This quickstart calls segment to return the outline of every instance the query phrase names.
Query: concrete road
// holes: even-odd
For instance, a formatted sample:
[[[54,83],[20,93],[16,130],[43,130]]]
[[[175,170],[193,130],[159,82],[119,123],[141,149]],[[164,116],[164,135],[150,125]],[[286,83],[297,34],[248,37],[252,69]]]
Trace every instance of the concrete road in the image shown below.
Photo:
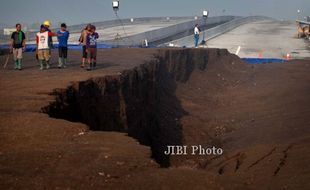
[[[212,39],[207,43],[209,47],[223,48],[227,48],[231,53],[236,53],[238,46],[242,46],[239,55],[241,57],[245,57],[254,58],[258,57],[267,58],[282,58],[289,54],[290,54],[292,58],[310,58],[310,51],[309,42],[303,39],[296,39],[297,31],[296,26],[294,22],[268,21],[261,21],[243,25],[227,33],[216,38]]]
[[[239,45],[241,47],[240,51],[238,55],[241,57],[255,58],[259,57],[266,58],[283,58],[289,53],[292,58],[310,58],[310,51],[309,42],[305,40],[296,38],[297,34],[296,26],[294,22],[285,22],[270,20],[264,20],[250,23],[242,25],[224,34],[212,39],[208,41],[208,47],[215,48],[223,48],[227,49],[232,53],[236,53]],[[170,43],[180,47],[184,46],[189,47],[194,47],[194,35],[176,40]],[[200,38],[202,39],[203,35],[201,34]]]

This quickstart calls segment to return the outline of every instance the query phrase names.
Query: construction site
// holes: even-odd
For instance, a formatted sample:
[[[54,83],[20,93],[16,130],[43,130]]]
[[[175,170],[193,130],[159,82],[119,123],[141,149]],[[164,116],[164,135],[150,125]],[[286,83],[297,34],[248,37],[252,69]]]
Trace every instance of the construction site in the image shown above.
[[[146,17],[119,19],[95,22],[99,36],[96,69],[90,72],[80,68],[82,47],[77,43],[84,24],[67,26],[70,32],[68,64],[66,69],[57,69],[58,59],[57,38],[54,38],[55,48],[51,50],[51,69],[40,71],[36,57],[36,32],[27,32],[27,45],[23,57],[23,70],[14,70],[13,61],[6,42],[1,45],[0,67],[0,189],[62,189],[148,189],[255,190],[267,189],[308,190],[310,186],[310,83],[310,62],[309,19],[280,20],[265,16],[214,16],[204,11],[202,16],[166,17]],[[199,46],[194,48],[194,25],[198,23],[201,30]],[[11,39],[6,35],[1,42]]]

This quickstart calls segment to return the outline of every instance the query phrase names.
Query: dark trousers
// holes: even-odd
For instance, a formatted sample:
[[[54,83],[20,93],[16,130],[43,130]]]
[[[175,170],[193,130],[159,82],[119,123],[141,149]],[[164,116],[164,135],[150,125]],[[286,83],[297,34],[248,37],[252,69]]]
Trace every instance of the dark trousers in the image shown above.
[[[96,61],[97,53],[97,48],[87,48],[88,58],[93,59],[93,61]]]
[[[62,58],[66,59],[67,57],[68,48],[66,47],[59,47],[58,51],[59,49],[59,57]]]
[[[86,58],[85,59],[89,56],[87,56],[86,48],[87,49],[85,45],[83,45],[82,50],[82,55],[83,53],[82,58]]]

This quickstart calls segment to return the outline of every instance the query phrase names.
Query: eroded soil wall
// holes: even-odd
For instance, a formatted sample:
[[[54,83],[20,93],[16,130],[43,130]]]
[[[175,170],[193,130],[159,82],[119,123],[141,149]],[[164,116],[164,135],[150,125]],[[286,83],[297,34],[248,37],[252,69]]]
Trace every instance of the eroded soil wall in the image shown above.
[[[178,83],[184,83],[190,78],[191,74],[194,70],[206,70],[210,61],[216,62],[216,60],[226,56],[230,56],[227,50],[213,49],[206,50],[188,49],[169,49],[165,50],[161,50],[155,55],[153,59],[133,69],[124,71],[119,75],[94,78],[81,82],[77,82],[65,89],[56,89],[53,93],[57,99],[42,110],[53,118],[60,118],[76,122],[81,122],[87,124],[91,130],[100,131],[111,131],[126,132],[130,136],[137,139],[140,143],[151,147],[152,151],[152,157],[164,167],[170,166],[169,157],[164,155],[164,151],[167,145],[182,145],[182,127],[179,121],[181,117],[187,114],[181,106],[180,102],[176,96],[176,90]]]

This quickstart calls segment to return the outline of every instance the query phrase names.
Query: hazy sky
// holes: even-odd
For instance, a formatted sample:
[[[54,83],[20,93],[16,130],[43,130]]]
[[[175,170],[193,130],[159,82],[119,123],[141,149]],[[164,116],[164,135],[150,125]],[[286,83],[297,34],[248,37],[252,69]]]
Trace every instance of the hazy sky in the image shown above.
[[[225,14],[234,15],[264,15],[280,19],[288,19],[292,20],[297,18],[297,10],[300,8],[302,17],[310,14],[310,0],[120,0],[120,9],[119,14],[121,18],[125,18],[151,16],[185,16],[200,15],[202,10],[206,9],[210,10],[210,16],[215,16],[223,14],[221,10],[226,9]],[[53,23],[64,22],[70,25],[75,24],[114,19],[115,17],[112,10],[111,5],[112,0],[1,0],[0,15],[0,23],[13,24],[17,22],[28,23],[42,22],[43,20],[50,19]]]

